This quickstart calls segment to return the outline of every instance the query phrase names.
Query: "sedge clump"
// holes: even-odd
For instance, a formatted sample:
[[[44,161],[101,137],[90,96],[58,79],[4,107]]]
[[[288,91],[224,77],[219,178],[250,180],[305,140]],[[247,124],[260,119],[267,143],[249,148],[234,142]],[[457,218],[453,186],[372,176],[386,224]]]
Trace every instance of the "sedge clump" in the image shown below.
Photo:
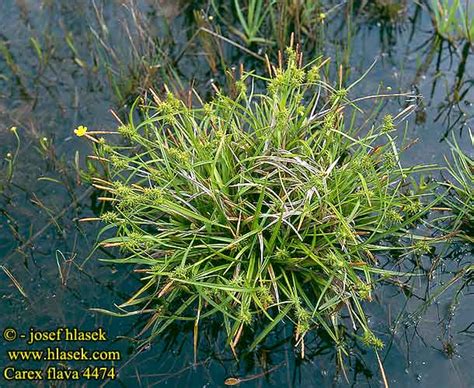
[[[244,333],[254,335],[253,349],[282,321],[293,324],[297,343],[304,345],[303,337],[315,327],[324,328],[333,339],[339,352],[345,353],[341,315],[348,311],[355,328],[368,346],[379,348],[384,344],[371,331],[362,303],[372,300],[372,293],[378,282],[398,276],[388,265],[385,270],[376,264],[379,254],[397,251],[399,255],[413,251],[411,244],[401,237],[430,209],[431,204],[409,184],[413,174],[425,171],[425,166],[403,167],[399,161],[394,120],[390,115],[368,127],[360,125],[356,115],[364,115],[347,99],[350,87],[335,89],[325,78],[323,71],[312,63],[301,67],[297,52],[288,50],[289,61],[267,77],[245,74],[239,81],[239,95],[231,98],[221,93],[201,107],[189,107],[170,94],[157,103],[142,106],[141,122],[132,122],[118,128],[129,144],[127,148],[112,145],[115,157],[106,162],[106,177],[100,177],[100,189],[107,191],[112,209],[102,216],[107,231],[115,227],[115,235],[100,243],[121,246],[122,257],[115,262],[139,266],[145,286],[121,309],[157,309],[168,314],[151,314],[151,339],[163,332],[171,321],[195,319],[197,324],[216,315],[222,320],[230,346],[234,349]],[[263,81],[266,87],[260,94],[247,85]],[[253,333],[255,321],[266,322],[264,330]]]

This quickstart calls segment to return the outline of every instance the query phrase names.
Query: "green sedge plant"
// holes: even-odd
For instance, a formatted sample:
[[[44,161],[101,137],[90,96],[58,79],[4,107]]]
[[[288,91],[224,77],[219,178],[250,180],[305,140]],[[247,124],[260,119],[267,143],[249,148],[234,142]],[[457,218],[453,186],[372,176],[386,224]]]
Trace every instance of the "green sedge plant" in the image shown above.
[[[447,168],[449,177],[441,184],[448,189],[451,195],[446,195],[444,200],[451,209],[452,214],[448,216],[451,220],[452,228],[454,232],[458,233],[461,238],[472,243],[474,239],[472,236],[474,221],[474,162],[471,156],[462,150],[454,136],[450,142],[451,152],[451,161],[446,158]],[[474,136],[471,131],[469,133],[472,146],[474,146]]]
[[[272,46],[276,44],[279,49],[283,49],[294,31],[297,41],[304,37],[309,40],[320,40],[323,32],[322,28],[328,13],[323,11],[323,6],[320,1],[306,0],[297,2],[289,0],[278,1],[272,0],[235,0],[228,3],[212,1],[213,10],[219,22],[227,26],[230,32],[241,39],[246,46],[255,44]],[[327,11],[331,13],[340,7],[335,6]]]
[[[265,42],[265,39],[260,37],[260,31],[269,10],[273,5],[273,1],[266,5],[264,0],[250,0],[246,2],[235,0],[233,2],[235,12],[236,12],[238,22],[242,28],[242,32],[237,29],[232,30],[237,34],[248,44]],[[213,0],[213,8],[217,12],[218,8]],[[245,7],[243,3],[247,3]]]
[[[121,306],[116,315],[144,314],[148,316],[149,341],[163,333],[174,321],[194,321],[196,344],[201,323],[213,317],[221,320],[230,348],[236,353],[242,335],[251,335],[254,350],[278,324],[293,325],[296,344],[304,354],[304,337],[311,329],[324,328],[335,343],[340,361],[348,354],[344,340],[346,333],[352,333],[370,347],[381,348],[384,344],[371,329],[364,309],[379,282],[409,274],[398,272],[396,260],[390,261],[391,253],[396,252],[399,257],[416,249],[416,241],[430,242],[429,238],[411,233],[409,241],[403,237],[431,208],[436,200],[415,189],[414,175],[429,170],[432,166],[405,167],[401,165],[396,125],[403,115],[378,117],[381,95],[349,99],[357,81],[347,88],[327,81],[324,70],[328,61],[319,58],[303,67],[300,52],[288,48],[286,63],[274,66],[267,62],[269,76],[244,72],[236,83],[234,96],[218,90],[212,101],[204,102],[195,92],[195,104],[190,106],[169,93],[161,98],[154,93],[154,101],[137,101],[126,124],[122,124],[107,140],[92,133],[81,133],[94,142],[96,159],[104,166],[104,173],[93,178],[93,186],[103,193],[101,198],[109,207],[99,218],[105,224],[98,237],[100,247],[120,249],[119,257],[104,260],[128,266],[142,275],[143,287]],[[376,109],[370,115],[357,105],[368,102]],[[142,113],[137,121],[136,109]]]
[[[433,22],[438,33],[441,37],[452,43],[462,40],[468,41],[471,45],[474,44],[474,4],[469,0],[464,1],[458,0],[431,0],[431,6]]]

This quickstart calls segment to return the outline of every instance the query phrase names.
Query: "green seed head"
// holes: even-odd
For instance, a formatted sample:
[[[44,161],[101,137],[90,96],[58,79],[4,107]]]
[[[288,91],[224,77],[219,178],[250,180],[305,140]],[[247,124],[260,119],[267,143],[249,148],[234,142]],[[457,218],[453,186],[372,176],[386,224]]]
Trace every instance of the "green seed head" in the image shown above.
[[[361,197],[362,199],[366,198],[370,199],[374,198],[375,194],[373,190],[369,188],[365,189],[360,188],[357,192],[357,195]]]
[[[163,201],[163,191],[162,189],[153,187],[154,188],[145,188],[143,194],[146,199],[147,200],[152,202],[156,204],[161,204]]]
[[[430,253],[431,249],[431,248],[430,244],[428,240],[417,240],[414,245],[414,253],[418,255],[427,254],[425,253]]]
[[[313,67],[308,71],[307,76],[307,81],[310,83],[314,83],[320,80],[321,79],[319,67],[315,66],[311,66]]]
[[[285,79],[282,72],[278,70],[276,75],[270,82],[268,86],[268,90],[270,94],[275,95],[279,93],[284,86],[285,84]]]
[[[123,125],[119,126],[117,130],[118,130],[119,134],[128,139],[132,139],[136,137],[137,135],[137,131],[132,126],[127,124],[128,125]]]
[[[311,318],[311,314],[306,310],[299,304],[297,304],[297,305],[295,308],[295,316],[299,322],[309,322]]]
[[[182,163],[183,165],[188,166],[190,162],[190,156],[188,152],[179,150],[180,149],[174,148],[170,148],[168,151],[168,155],[176,161]]]
[[[281,129],[285,128],[288,124],[288,121],[290,117],[290,113],[286,107],[281,107],[278,111],[276,115],[276,127],[277,129]]]
[[[423,208],[423,206],[421,202],[417,199],[416,199],[412,201],[405,205],[404,210],[410,215],[414,215],[420,212]]]
[[[388,224],[390,225],[399,224],[403,222],[403,217],[397,210],[393,209],[389,209],[386,214],[386,219]]]
[[[203,106],[203,110],[205,115],[207,116],[211,116],[215,113],[214,112],[212,104],[208,103],[205,103]]]
[[[393,168],[397,166],[397,157],[391,152],[387,152],[384,156],[384,165],[388,170],[392,170]]]
[[[297,54],[294,48],[290,47],[287,47],[285,51],[286,54],[288,58],[287,60],[288,64],[288,68],[290,68],[295,65],[297,57]]]
[[[385,115],[383,119],[382,130],[384,133],[389,132],[395,129],[395,125],[394,124],[392,115],[388,114],[386,115]]]
[[[374,333],[368,330],[363,334],[362,341],[366,346],[371,347],[378,349],[382,349],[384,346],[383,342],[373,334]]]
[[[342,88],[338,90],[334,93],[335,98],[340,99],[345,98],[347,96],[348,92],[345,88]]]
[[[309,331],[310,327],[310,322],[306,321],[298,321],[297,324],[296,329],[297,333],[302,334],[303,334]]]
[[[292,77],[290,80],[290,86],[295,87],[299,87],[304,81],[305,77],[305,73],[303,69],[298,68],[294,68],[293,72]]]
[[[239,315],[239,320],[246,325],[250,325],[252,322],[252,314],[248,308],[244,308],[243,306]]]
[[[296,109],[296,114],[299,116],[304,116],[306,111],[306,109],[304,105],[298,105],[298,107]]]
[[[128,197],[133,195],[134,193],[133,189],[119,181],[115,182],[114,183],[114,190],[116,195],[119,199]]]
[[[131,195],[125,196],[120,199],[118,203],[118,207],[121,211],[128,212],[139,206],[143,204],[143,197],[140,195],[133,193]]]
[[[298,334],[303,334],[307,332],[310,328],[311,320],[311,314],[305,309],[300,305],[299,300],[297,304],[296,302],[295,313],[295,318],[297,322],[296,326],[296,330]]]
[[[131,232],[126,238],[124,245],[124,248],[128,249],[133,251],[140,250],[144,242],[143,236],[141,233],[135,232]]]
[[[101,215],[101,218],[104,222],[109,223],[116,223],[118,220],[119,216],[116,212],[112,211],[107,211]]]
[[[104,142],[105,143],[101,143],[102,150],[104,154],[112,154],[113,152],[113,147],[112,147],[108,144]]]
[[[165,102],[164,100],[157,108],[158,111],[162,116],[164,122],[170,124],[168,125],[174,126],[178,123],[178,119],[176,116],[181,113],[186,113],[187,111],[185,106],[182,101],[177,98],[170,92],[166,96]]]
[[[257,292],[257,297],[265,308],[267,308],[274,303],[274,299],[273,296],[268,288],[264,287],[260,287]]]
[[[116,155],[111,155],[110,157],[110,161],[114,167],[118,170],[122,170],[127,168],[128,167],[128,163],[127,160]]]
[[[221,139],[226,135],[225,131],[220,128],[219,128],[214,131],[215,139],[219,141],[219,143]]]
[[[371,290],[372,290],[370,285],[366,283],[362,282],[361,282],[357,284],[357,292],[360,297],[365,300],[370,300],[371,298]]]
[[[236,89],[239,94],[246,94],[247,90],[247,87],[244,81],[240,80],[238,81],[237,81],[235,85]]]
[[[323,130],[328,130],[335,129],[337,124],[337,114],[333,112],[329,112],[324,116],[323,125]]]
[[[164,109],[169,109],[170,113],[175,113],[181,109],[183,105],[182,103],[179,99],[175,97],[173,93],[169,92],[166,97],[166,101],[163,105]]]
[[[358,157],[354,160],[354,167],[356,171],[363,173],[370,172],[374,167],[374,161],[370,154],[365,154],[365,155]]]
[[[305,77],[305,71],[297,66],[296,59],[296,52],[292,49],[288,49],[287,53],[289,57],[288,61],[288,65],[286,71],[278,69],[276,75],[270,82],[268,86],[268,90],[271,94],[275,96],[286,90],[294,90],[298,88],[303,84]]]

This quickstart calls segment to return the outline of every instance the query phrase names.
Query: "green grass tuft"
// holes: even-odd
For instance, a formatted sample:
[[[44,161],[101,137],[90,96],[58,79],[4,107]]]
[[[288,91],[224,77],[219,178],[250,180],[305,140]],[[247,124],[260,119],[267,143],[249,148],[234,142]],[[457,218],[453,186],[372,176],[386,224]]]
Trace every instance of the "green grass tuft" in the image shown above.
[[[433,21],[438,34],[452,43],[462,40],[468,41],[471,45],[474,44],[474,4],[469,1],[455,0],[432,0],[431,5]]]
[[[452,210],[451,221],[451,227],[454,232],[459,232],[459,236],[469,242],[474,242],[472,235],[474,222],[474,163],[472,158],[466,153],[462,151],[454,136],[451,145],[452,162],[446,159],[449,179],[442,183],[449,191],[444,200]],[[474,137],[471,131],[469,132],[472,145],[474,146]]]
[[[237,86],[238,94],[230,98],[220,91],[211,102],[190,108],[171,94],[141,107],[142,120],[118,128],[128,146],[97,143],[97,155],[106,166],[106,179],[96,177],[95,186],[107,193],[105,200],[113,207],[101,217],[107,224],[101,233],[114,230],[114,236],[100,242],[105,247],[119,246],[123,256],[113,262],[138,266],[145,285],[120,307],[132,314],[143,312],[150,315],[151,339],[158,336],[175,320],[194,320],[197,334],[199,322],[217,314],[221,317],[231,348],[235,349],[242,334],[252,331],[257,321],[266,323],[265,329],[255,333],[252,347],[258,346],[281,320],[294,324],[296,341],[304,350],[304,335],[315,327],[323,327],[338,346],[340,354],[344,353],[342,312],[346,313],[361,340],[371,347],[380,348],[383,344],[370,329],[363,307],[364,301],[370,301],[377,282],[401,275],[378,265],[379,253],[415,253],[418,247],[401,238],[433,206],[410,184],[413,174],[428,169],[423,166],[405,168],[401,164],[395,136],[398,118],[387,115],[378,123],[350,101],[353,86],[336,88],[326,81],[321,68],[327,61],[318,60],[301,68],[299,53],[289,49],[286,67],[273,67],[269,78],[245,73]],[[373,96],[376,107],[381,97]],[[426,245],[430,239],[420,237]]]

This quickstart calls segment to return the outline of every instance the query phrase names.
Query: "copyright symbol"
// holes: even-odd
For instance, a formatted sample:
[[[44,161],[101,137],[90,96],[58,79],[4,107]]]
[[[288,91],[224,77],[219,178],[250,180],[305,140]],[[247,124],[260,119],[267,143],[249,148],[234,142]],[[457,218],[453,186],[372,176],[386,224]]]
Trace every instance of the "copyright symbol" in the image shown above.
[[[15,329],[11,328],[6,328],[3,332],[3,336],[6,341],[10,342],[14,341],[17,337],[17,333]]]

